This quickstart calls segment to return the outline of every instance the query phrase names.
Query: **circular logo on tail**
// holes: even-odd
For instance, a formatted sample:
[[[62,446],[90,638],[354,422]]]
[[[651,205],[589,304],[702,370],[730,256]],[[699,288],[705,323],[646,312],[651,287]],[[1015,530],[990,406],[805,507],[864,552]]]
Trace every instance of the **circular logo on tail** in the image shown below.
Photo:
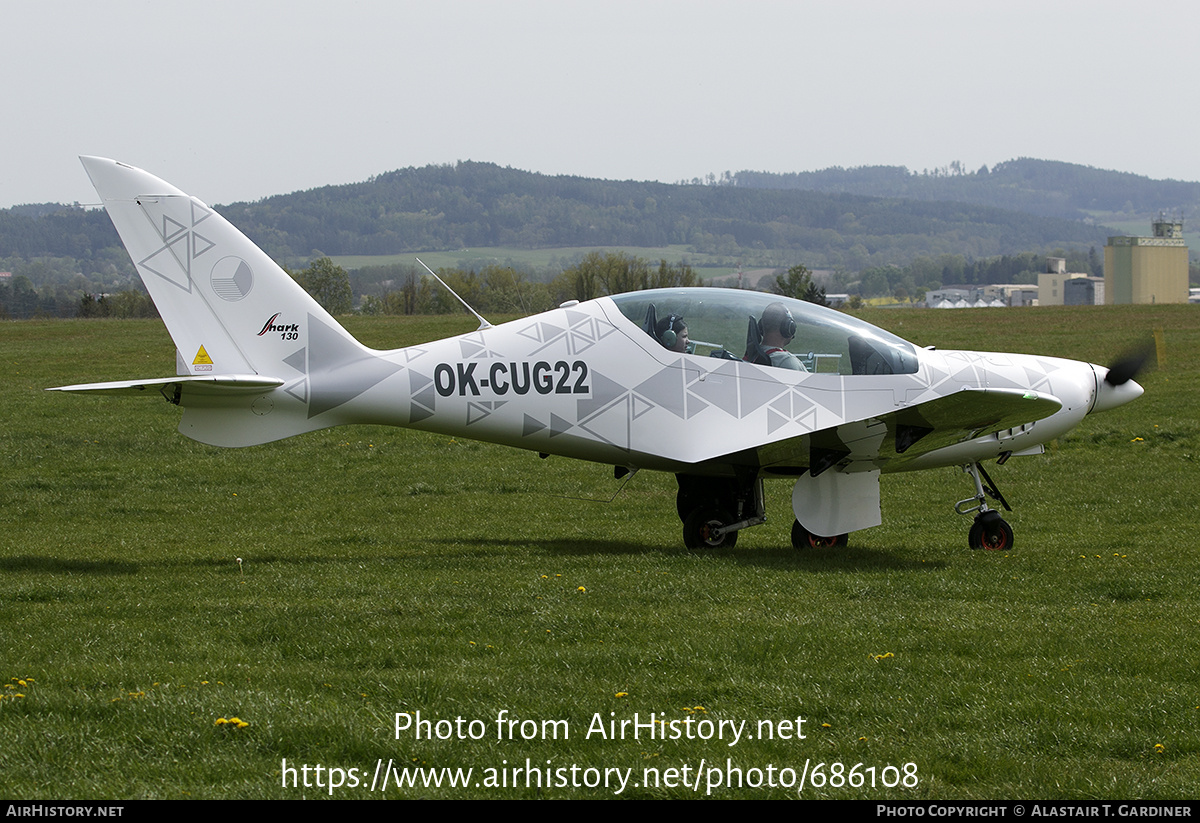
[[[210,280],[213,291],[223,300],[231,302],[239,301],[249,294],[253,287],[254,277],[250,266],[241,258],[230,256],[221,259],[214,266],[211,273]]]

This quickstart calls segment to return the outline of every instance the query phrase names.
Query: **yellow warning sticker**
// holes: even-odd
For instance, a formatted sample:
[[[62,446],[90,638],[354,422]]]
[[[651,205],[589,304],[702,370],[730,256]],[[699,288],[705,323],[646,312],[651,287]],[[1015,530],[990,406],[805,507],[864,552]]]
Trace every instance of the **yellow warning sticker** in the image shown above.
[[[196,371],[212,371],[213,366],[213,362],[202,344],[192,362]]]

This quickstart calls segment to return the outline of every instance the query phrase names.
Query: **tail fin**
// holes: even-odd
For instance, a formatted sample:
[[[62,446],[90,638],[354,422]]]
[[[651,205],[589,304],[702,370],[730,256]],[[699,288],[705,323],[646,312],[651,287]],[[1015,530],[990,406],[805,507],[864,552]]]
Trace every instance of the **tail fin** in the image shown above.
[[[187,408],[179,430],[189,436],[211,444],[237,446],[266,442],[344,422],[327,413],[396,369],[356,341],[308,293],[245,236],[207,205],[145,171],[105,158],[80,158],[155,303],[177,348],[177,382],[173,384],[174,400]],[[112,390],[126,388],[126,384],[68,387],[75,390]],[[350,382],[333,376],[348,371],[358,378]],[[169,380],[143,381],[171,385]],[[314,391],[313,378],[322,390]]]

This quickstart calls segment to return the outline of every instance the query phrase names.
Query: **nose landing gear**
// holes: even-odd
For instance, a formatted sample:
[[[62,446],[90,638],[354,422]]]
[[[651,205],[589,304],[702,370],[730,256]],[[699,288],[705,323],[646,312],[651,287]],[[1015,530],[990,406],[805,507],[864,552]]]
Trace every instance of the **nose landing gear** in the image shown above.
[[[974,481],[976,492],[975,496],[957,502],[954,507],[957,514],[965,515],[975,513],[974,521],[968,536],[968,544],[972,550],[1008,551],[1013,548],[1014,539],[1012,527],[994,510],[989,507],[986,502],[988,497],[999,502],[1007,512],[1012,510],[989,476],[979,463],[972,463],[963,467],[963,471],[971,475]]]

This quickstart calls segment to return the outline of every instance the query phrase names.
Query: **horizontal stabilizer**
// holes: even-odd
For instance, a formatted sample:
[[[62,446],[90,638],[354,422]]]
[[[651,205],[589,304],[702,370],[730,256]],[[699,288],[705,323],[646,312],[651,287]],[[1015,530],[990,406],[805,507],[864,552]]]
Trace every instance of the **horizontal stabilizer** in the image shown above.
[[[175,391],[186,385],[190,394],[205,395],[225,395],[268,390],[284,385],[282,379],[257,375],[232,375],[176,376],[165,378],[119,381],[99,383],[79,384],[50,388],[45,390],[73,393],[130,394],[135,395],[155,388],[170,400]]]

